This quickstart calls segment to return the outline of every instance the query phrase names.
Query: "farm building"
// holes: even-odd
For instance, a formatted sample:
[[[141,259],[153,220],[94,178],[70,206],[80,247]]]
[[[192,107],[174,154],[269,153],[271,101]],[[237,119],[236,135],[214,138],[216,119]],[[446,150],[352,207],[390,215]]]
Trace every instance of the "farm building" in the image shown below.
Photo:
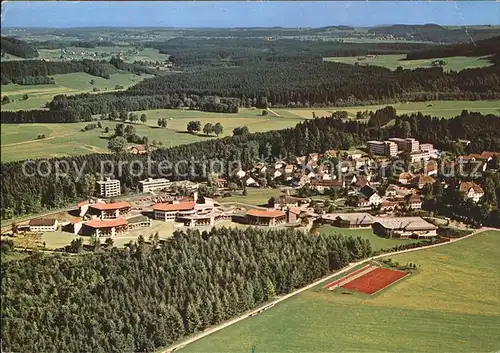
[[[254,209],[247,211],[246,216],[248,223],[253,225],[268,226],[276,226],[285,223],[287,219],[285,212],[278,210],[261,210]]]
[[[342,214],[327,214],[322,216],[322,218],[325,222],[330,223],[337,227],[345,228],[349,228],[368,227],[372,225],[374,221],[373,217],[367,213],[346,213]]]
[[[151,227],[151,220],[146,216],[141,215],[137,215],[127,219],[128,227],[129,230],[140,228],[147,228]]]
[[[437,235],[437,227],[420,217],[397,217],[393,218],[383,217],[379,217],[373,224],[373,229],[375,233],[382,236],[391,237],[407,238],[411,237],[422,238],[432,237]]]
[[[58,226],[58,220],[56,219],[31,219],[29,223],[29,227],[30,231],[35,232],[52,232],[57,230]]]

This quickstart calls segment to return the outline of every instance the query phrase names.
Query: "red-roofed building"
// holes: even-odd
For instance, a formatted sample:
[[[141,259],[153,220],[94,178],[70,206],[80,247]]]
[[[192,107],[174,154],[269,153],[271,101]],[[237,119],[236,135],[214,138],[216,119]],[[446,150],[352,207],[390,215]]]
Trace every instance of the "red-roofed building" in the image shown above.
[[[136,144],[130,148],[130,152],[134,154],[143,154],[148,152],[147,150],[147,146],[142,144]]]
[[[286,222],[286,213],[282,211],[273,209],[263,210],[252,209],[252,210],[247,211],[246,216],[249,224],[257,225],[262,226],[275,226]]]
[[[117,234],[125,232],[128,230],[128,222],[124,219],[115,219],[105,220],[93,219],[83,224],[83,232],[87,234],[94,235],[98,237],[104,236],[105,237],[113,237]]]
[[[195,213],[195,209],[196,203],[193,201],[187,201],[189,202],[165,203],[158,203],[153,206],[154,218],[157,220],[161,220],[167,222],[171,222],[175,221],[178,216],[182,216],[191,215]]]
[[[459,190],[459,192],[463,194],[465,198],[471,199],[475,202],[479,202],[480,198],[484,196],[484,191],[481,186],[473,182],[469,181],[470,182],[464,182],[460,183]]]
[[[298,223],[300,220],[299,215],[300,217],[301,212],[300,208],[296,207],[290,207],[288,210],[288,223],[294,224],[292,223]]]
[[[98,215],[102,219],[114,219],[127,214],[131,208],[130,204],[126,202],[122,202],[110,203],[98,202],[100,203],[90,204],[89,209],[91,214]]]
[[[422,207],[422,200],[420,195],[418,194],[410,194],[408,198],[408,204],[411,210],[412,209],[421,209]]]

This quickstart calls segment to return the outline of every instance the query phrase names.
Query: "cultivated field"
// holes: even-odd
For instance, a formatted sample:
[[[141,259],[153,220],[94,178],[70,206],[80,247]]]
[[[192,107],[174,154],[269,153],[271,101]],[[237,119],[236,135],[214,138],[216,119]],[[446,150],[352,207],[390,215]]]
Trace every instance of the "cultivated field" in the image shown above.
[[[34,158],[43,158],[94,153],[106,153],[108,141],[102,131],[107,126],[112,132],[119,121],[102,121],[103,129],[97,129],[81,132],[82,128],[89,123],[51,124],[1,124],[1,157],[4,162]],[[261,117],[257,110],[241,109],[239,114],[210,113],[195,111],[169,110],[155,110],[136,112],[139,114],[146,113],[148,120],[146,124],[138,123],[134,124],[138,136],[148,136],[150,143],[154,140],[161,141],[163,147],[169,147],[216,138],[216,136],[196,135],[186,133],[187,123],[192,120],[199,120],[203,125],[209,122],[213,124],[220,122],[224,128],[224,133],[218,137],[232,135],[232,130],[236,127],[247,126],[252,133],[285,128],[295,126],[301,119],[297,117],[287,118],[280,118],[270,115],[266,117]],[[156,124],[159,117],[168,119],[168,128],[158,128]],[[40,140],[36,139],[39,134],[45,134],[46,138]]]
[[[87,92],[92,92],[94,87],[103,92],[115,90],[115,85],[120,85],[126,88],[137,83],[145,78],[151,76],[145,75],[137,75],[130,73],[119,73],[110,75],[109,79],[93,76],[86,73],[71,73],[49,76],[54,78],[56,84],[36,85],[15,85],[17,84],[2,85],[2,96],[9,96],[11,103],[2,106],[2,111],[11,111],[37,109],[45,108],[45,104],[51,101],[55,95],[65,94],[70,95]],[[26,101],[21,99],[24,94],[28,94],[29,98]],[[90,84],[92,79],[95,84]]]
[[[295,109],[289,108],[284,108],[274,109],[275,112],[283,117],[292,118],[290,117],[312,118],[312,113],[315,112],[316,116],[329,116],[336,111],[347,111],[350,117],[355,118],[357,112],[360,111],[370,110],[374,111],[389,106],[393,106],[396,110],[398,114],[414,113],[419,111],[426,115],[449,118],[459,115],[463,109],[470,111],[479,112],[486,114],[495,114],[500,115],[500,101],[438,101],[416,102],[389,104],[360,106],[319,108],[299,108]]]
[[[366,58],[363,60],[358,60],[358,57],[329,57],[322,59],[325,61],[352,64],[378,66],[385,67],[394,70],[400,66],[404,69],[427,68],[432,68],[432,62],[437,59],[404,60],[403,59],[407,56],[403,54],[397,54],[393,55],[380,55],[375,58]],[[459,56],[455,57],[441,58],[448,63],[442,68],[446,71],[460,71],[465,69],[491,66],[493,64],[484,57],[470,57]]]
[[[496,351],[500,345],[500,339],[497,334],[500,329],[500,298],[498,294],[500,279],[500,259],[496,251],[500,245],[500,231],[489,231],[456,243],[432,249],[424,250],[392,257],[393,261],[417,263],[419,271],[404,280],[372,297],[344,294],[321,289],[324,284],[287,300],[260,314],[224,329],[183,348],[181,352],[248,352],[255,346],[257,352],[372,352],[376,351],[399,352],[435,352],[439,351],[460,352],[473,352]]]
[[[347,236],[361,237],[369,240],[372,246],[372,250],[377,251],[375,250],[386,249],[391,248],[397,245],[406,244],[416,242],[419,240],[411,239],[392,239],[384,238],[374,234],[371,227],[367,228],[354,229],[344,228],[339,228],[328,225],[323,225],[317,230],[321,233],[339,233],[343,234]]]

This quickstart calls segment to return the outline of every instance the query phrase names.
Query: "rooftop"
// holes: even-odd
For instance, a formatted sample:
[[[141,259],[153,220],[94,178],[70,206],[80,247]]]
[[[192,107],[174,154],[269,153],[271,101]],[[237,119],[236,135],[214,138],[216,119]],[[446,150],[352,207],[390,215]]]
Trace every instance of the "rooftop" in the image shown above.
[[[107,228],[120,226],[124,226],[128,224],[127,220],[123,219],[102,220],[96,219],[94,219],[84,223],[84,225],[93,228]]]
[[[196,203],[193,201],[188,201],[190,202],[170,203],[158,203],[153,206],[153,210],[156,211],[185,211],[194,209]]]
[[[124,202],[108,203],[99,202],[99,203],[92,204],[88,207],[102,211],[105,210],[114,210],[118,209],[127,208],[131,206],[128,202]]]
[[[250,209],[252,210],[248,210],[246,214],[250,216],[266,218],[275,218],[287,215],[285,213],[285,212],[278,210],[264,210]]]
[[[387,229],[396,230],[406,230],[410,231],[423,230],[430,230],[437,229],[437,227],[420,217],[396,217],[392,218],[386,217],[379,217],[374,221]]]
[[[55,219],[33,219],[29,221],[29,226],[53,226],[56,224],[57,220]]]

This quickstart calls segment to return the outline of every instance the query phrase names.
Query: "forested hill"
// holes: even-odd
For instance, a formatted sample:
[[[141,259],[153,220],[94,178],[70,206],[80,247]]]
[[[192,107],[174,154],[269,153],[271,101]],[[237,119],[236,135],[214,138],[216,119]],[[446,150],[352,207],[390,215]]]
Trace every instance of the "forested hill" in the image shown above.
[[[477,56],[496,55],[500,55],[500,36],[490,38],[481,41],[450,45],[430,47],[411,52],[406,55],[406,59],[409,60],[450,57],[457,56]]]
[[[392,35],[398,37],[402,37],[414,40],[429,41],[441,43],[466,43],[485,39],[500,35],[500,27],[486,28],[462,27],[464,28],[448,28],[436,24],[414,25],[410,25],[394,24],[396,25],[376,27],[368,29],[369,33],[380,35]]]
[[[1,45],[2,57],[4,52],[12,55],[23,58],[34,58],[39,56],[38,51],[30,44],[24,41],[14,38],[3,36],[1,38]]]
[[[149,244],[141,241],[125,249],[113,249],[80,256],[35,255],[23,260],[2,264],[2,349],[9,352],[31,352],[35,346],[38,352],[153,352],[178,340],[241,314],[266,302],[278,295],[289,293],[353,262],[371,256],[371,245],[367,239],[346,237],[339,234],[313,235],[292,230],[242,229],[214,228],[210,231],[201,233],[197,230],[176,231],[174,237],[156,248],[157,243]]]
[[[466,112],[455,118],[449,119],[440,119],[416,114],[400,116],[393,127],[381,128],[376,122],[390,121],[397,118],[395,110],[386,108],[375,113],[374,124],[367,124],[356,120],[342,121],[347,117],[347,113],[300,123],[293,129],[289,129],[209,140],[196,143],[152,151],[150,158],[152,162],[150,172],[154,175],[148,175],[149,168],[144,168],[142,175],[133,175],[129,169],[125,167],[121,176],[117,176],[121,181],[124,190],[137,190],[140,181],[150,176],[168,175],[169,179],[175,180],[189,178],[195,180],[197,175],[203,175],[202,164],[193,162],[192,168],[181,163],[178,170],[159,170],[158,161],[168,160],[173,166],[180,161],[200,161],[204,160],[241,161],[242,168],[248,168],[263,155],[267,158],[283,158],[292,161],[294,156],[300,156],[314,152],[322,152],[329,149],[344,150],[357,146],[368,140],[408,134],[423,142],[434,143],[437,148],[459,152],[500,151],[500,117]],[[77,165],[85,177],[77,179],[73,169],[67,178],[58,178],[53,174],[46,176],[38,175],[35,171],[36,163],[28,163],[25,173],[22,161],[1,164],[2,218],[10,218],[15,213],[37,213],[47,209],[59,208],[85,198],[92,194],[96,175],[101,172],[100,167],[102,161],[113,164],[115,172],[122,161],[126,166],[133,161],[140,161],[146,167],[148,155],[123,154],[92,154],[74,157],[54,158],[48,160],[48,166],[53,171],[57,162],[64,159],[70,166]],[[461,150],[460,145],[454,142],[460,139],[467,139],[471,141],[466,151]],[[409,130],[405,131],[399,127],[409,125]],[[228,170],[224,169],[219,173],[228,175]]]

